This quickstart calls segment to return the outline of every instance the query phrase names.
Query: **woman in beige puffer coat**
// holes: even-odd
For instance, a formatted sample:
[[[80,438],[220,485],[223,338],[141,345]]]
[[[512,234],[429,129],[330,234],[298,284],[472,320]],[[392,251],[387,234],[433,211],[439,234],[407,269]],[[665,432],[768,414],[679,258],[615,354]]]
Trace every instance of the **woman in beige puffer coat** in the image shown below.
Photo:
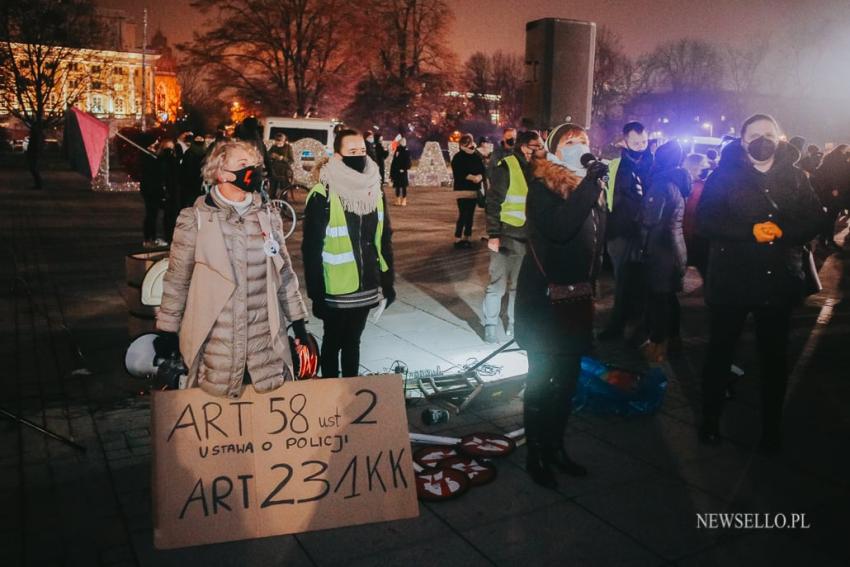
[[[258,191],[262,183],[262,159],[255,147],[243,142],[231,141],[217,145],[206,159],[203,170],[204,181],[215,186],[208,195],[199,197],[192,206],[181,211],[174,235],[156,328],[167,333],[164,339],[176,343],[179,332],[179,350],[189,370],[188,387],[198,386],[215,396],[240,397],[244,384],[251,382],[258,393],[276,389],[293,376],[292,362],[286,333],[287,321],[291,322],[297,338],[306,342],[305,318],[307,314],[284,242],[280,215],[263,205]]]

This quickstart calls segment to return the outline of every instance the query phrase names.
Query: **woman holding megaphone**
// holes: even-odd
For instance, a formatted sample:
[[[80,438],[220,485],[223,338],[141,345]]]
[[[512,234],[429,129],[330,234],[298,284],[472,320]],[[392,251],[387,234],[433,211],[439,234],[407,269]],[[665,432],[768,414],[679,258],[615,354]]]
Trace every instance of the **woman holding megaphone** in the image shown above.
[[[164,278],[162,302],[157,318],[157,328],[165,333],[156,341],[157,352],[178,348],[189,370],[188,386],[198,386],[215,396],[240,397],[244,384],[251,383],[258,392],[274,390],[293,377],[293,366],[287,336],[287,322],[291,323],[297,339],[305,345],[309,340],[305,325],[307,313],[284,241],[281,216],[263,203],[260,193],[263,181],[262,157],[254,145],[240,141],[226,141],[215,146],[204,162],[202,174],[211,191],[180,212],[171,248],[168,270]]]

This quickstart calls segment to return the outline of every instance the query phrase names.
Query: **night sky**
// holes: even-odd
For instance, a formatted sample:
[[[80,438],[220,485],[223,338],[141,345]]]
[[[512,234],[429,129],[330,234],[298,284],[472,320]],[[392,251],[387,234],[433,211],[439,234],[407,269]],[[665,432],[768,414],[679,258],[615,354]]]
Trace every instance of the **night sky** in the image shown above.
[[[521,54],[524,49],[524,27],[526,22],[543,17],[561,17],[594,21],[611,29],[620,35],[629,54],[634,57],[649,51],[661,42],[686,37],[706,39],[722,45],[745,45],[750,39],[767,36],[774,42],[771,56],[763,71],[769,90],[782,89],[789,49],[802,45],[809,51],[804,54],[809,79],[818,86],[813,94],[850,100],[850,74],[847,70],[847,62],[850,57],[850,0],[681,0],[677,1],[657,0],[486,0],[459,0],[452,3],[455,15],[451,36],[452,47],[462,62],[475,50],[490,52],[500,49]],[[172,44],[191,39],[192,30],[203,25],[203,17],[189,5],[190,0],[98,0],[102,6],[124,9],[141,20],[141,8],[147,4],[152,32],[161,27]]]

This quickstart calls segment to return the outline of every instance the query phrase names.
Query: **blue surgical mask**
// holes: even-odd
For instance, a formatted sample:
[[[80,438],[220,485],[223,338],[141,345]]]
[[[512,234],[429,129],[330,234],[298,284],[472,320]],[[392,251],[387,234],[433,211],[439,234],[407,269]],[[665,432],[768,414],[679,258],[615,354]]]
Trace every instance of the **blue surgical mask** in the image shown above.
[[[589,146],[585,144],[572,144],[563,146],[558,152],[557,158],[557,162],[568,168],[575,173],[583,176],[586,170],[581,163],[581,157],[590,152]]]

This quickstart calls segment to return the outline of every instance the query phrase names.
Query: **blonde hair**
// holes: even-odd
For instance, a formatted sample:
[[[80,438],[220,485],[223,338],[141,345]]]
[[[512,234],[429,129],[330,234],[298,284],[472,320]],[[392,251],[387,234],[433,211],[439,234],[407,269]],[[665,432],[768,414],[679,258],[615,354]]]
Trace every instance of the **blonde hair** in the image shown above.
[[[239,140],[229,140],[217,144],[213,148],[204,161],[201,172],[203,180],[207,183],[214,185],[218,183],[218,175],[224,168],[224,164],[230,152],[237,149],[241,149],[250,155],[255,164],[262,164],[262,157],[258,149],[253,145],[247,142]]]

